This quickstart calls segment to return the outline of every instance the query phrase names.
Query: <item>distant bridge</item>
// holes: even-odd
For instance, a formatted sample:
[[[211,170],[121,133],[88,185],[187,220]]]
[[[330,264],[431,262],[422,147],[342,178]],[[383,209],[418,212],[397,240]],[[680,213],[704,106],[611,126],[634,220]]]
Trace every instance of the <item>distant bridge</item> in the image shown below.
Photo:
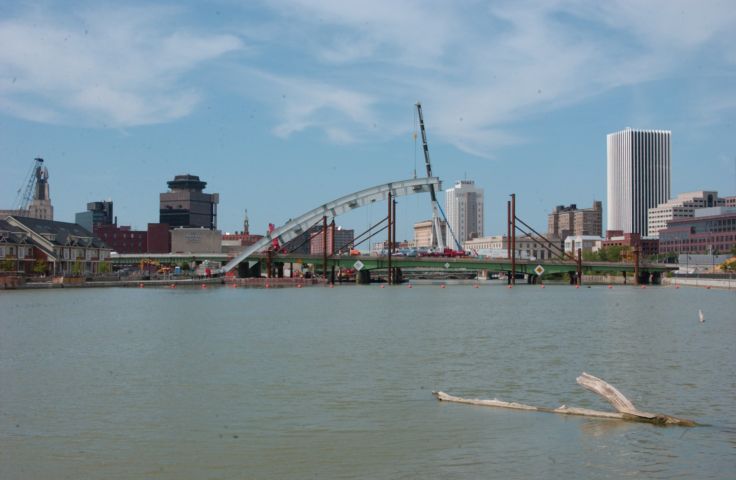
[[[511,273],[511,259],[471,257],[419,257],[393,256],[389,264],[388,256],[360,256],[334,255],[327,258],[327,268],[337,267],[345,269],[355,269],[367,272],[374,270],[385,270],[389,267],[401,269],[420,269],[452,272],[461,270],[499,272]],[[138,266],[143,259],[155,260],[161,265],[174,266],[183,262],[196,263],[206,260],[220,263],[233,260],[226,254],[123,254],[112,257],[113,264],[120,266]],[[291,264],[314,265],[316,270],[322,271],[324,256],[294,253],[279,254],[258,252],[248,256],[247,262],[277,265]],[[516,273],[536,276],[535,269],[540,264],[544,270],[542,280],[546,275],[576,272],[577,264],[573,261],[516,259]],[[635,274],[637,270],[635,263],[621,262],[587,262],[583,261],[581,267],[583,274],[601,273],[610,274],[628,273]],[[678,265],[641,263],[637,269],[641,272],[658,276],[678,269]],[[257,272],[263,271],[268,276],[267,269],[258,268]],[[637,281],[632,277],[632,283]]]
[[[183,262],[196,263],[206,260],[225,264],[214,273],[224,274],[236,268],[247,274],[260,275],[260,266],[251,272],[256,263],[266,263],[266,276],[274,275],[273,265],[277,266],[275,275],[283,274],[283,264],[311,264],[327,278],[329,269],[339,268],[352,268],[360,271],[364,281],[370,277],[370,271],[386,269],[396,272],[402,269],[471,270],[525,274],[534,279],[539,275],[534,269],[541,265],[544,275],[570,273],[579,284],[581,275],[594,272],[607,273],[635,273],[634,283],[641,280],[647,283],[650,276],[657,278],[663,273],[676,270],[676,266],[659,264],[602,262],[581,261],[579,251],[577,261],[556,259],[538,260],[485,258],[477,257],[411,257],[398,255],[376,256],[309,255],[293,253],[277,253],[272,249],[275,239],[282,245],[309,230],[321,220],[325,224],[327,220],[358,208],[395,197],[427,192],[440,188],[440,180],[436,177],[424,177],[387,183],[349,194],[315,208],[269,232],[261,239],[232,258],[224,254],[139,254],[117,255],[112,258],[113,263],[120,265],[135,265],[147,258],[165,265],[175,265]],[[516,197],[512,194],[512,200],[509,204],[509,235],[514,235],[517,229],[514,202]],[[392,225],[392,216],[389,212],[389,232]]]

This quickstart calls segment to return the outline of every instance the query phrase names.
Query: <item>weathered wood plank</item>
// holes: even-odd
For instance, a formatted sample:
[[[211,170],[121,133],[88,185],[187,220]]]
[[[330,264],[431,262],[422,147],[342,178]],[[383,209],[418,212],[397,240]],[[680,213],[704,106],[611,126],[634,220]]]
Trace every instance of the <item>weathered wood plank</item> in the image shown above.
[[[564,405],[554,409],[527,405],[514,402],[508,402],[495,399],[471,399],[450,395],[441,391],[431,393],[440,401],[527,411],[536,411],[569,415],[574,415],[652,423],[662,425],[696,426],[698,424],[692,420],[684,419],[663,414],[655,414],[638,410],[629,399],[614,387],[601,379],[583,372],[577,379],[578,384],[604,398],[616,408],[617,412],[607,412],[575,407],[568,407]]]

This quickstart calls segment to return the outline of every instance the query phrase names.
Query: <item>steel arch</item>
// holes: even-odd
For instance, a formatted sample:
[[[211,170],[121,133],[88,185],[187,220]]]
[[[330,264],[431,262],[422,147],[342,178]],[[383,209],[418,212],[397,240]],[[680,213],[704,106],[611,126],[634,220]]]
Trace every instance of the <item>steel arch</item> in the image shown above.
[[[248,257],[270,245],[274,239],[278,239],[283,243],[287,242],[308,229],[324,216],[331,219],[339,215],[378,201],[387,200],[389,191],[394,196],[402,196],[420,193],[429,192],[431,186],[440,190],[440,180],[436,177],[424,177],[387,183],[343,196],[314,209],[292,220],[268,233],[260,240],[247,248],[217,271],[221,274],[230,271]]]

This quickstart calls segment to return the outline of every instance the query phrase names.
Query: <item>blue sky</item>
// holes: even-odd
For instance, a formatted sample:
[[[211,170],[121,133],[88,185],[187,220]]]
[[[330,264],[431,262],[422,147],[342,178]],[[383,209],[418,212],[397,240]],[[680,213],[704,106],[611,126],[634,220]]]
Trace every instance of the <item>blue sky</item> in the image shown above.
[[[209,183],[206,191],[220,193],[219,227],[226,232],[241,229],[244,208],[249,210],[252,233],[263,233],[270,221],[277,224],[344,194],[386,182],[423,174],[422,147],[414,142],[416,100],[423,104],[434,171],[448,187],[461,178],[472,179],[486,191],[486,235],[505,232],[505,204],[510,192],[518,193],[518,215],[539,228],[546,229],[546,214],[559,203],[589,206],[594,199],[605,201],[605,134],[627,127],[672,130],[672,193],[708,188],[736,195],[736,4],[732,1],[560,1],[500,2],[284,0],[263,2],[211,1],[205,4],[180,2],[4,2],[0,10],[0,208],[10,208],[35,156],[47,161],[56,219],[70,221],[90,201],[112,198],[119,223],[140,228],[158,220],[158,195],[175,174],[193,173]],[[399,238],[411,238],[411,223],[431,216],[429,196],[402,198],[399,204]],[[360,231],[385,215],[385,206],[377,205],[338,219],[338,223]]]

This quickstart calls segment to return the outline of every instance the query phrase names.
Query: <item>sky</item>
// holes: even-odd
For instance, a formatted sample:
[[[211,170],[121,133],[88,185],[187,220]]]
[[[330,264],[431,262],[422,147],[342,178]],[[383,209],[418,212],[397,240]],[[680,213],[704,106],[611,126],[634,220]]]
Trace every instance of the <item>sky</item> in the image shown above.
[[[507,195],[517,193],[517,216],[544,231],[547,215],[555,205],[574,203],[583,208],[606,198],[606,134],[628,127],[672,130],[672,194],[709,188],[725,195],[736,195],[736,2],[726,1],[410,1],[274,0],[186,2],[80,1],[0,2],[0,208],[12,208],[36,156],[46,159],[56,220],[69,221],[91,201],[112,199],[119,224],[141,229],[158,221],[158,196],[175,175],[190,173],[207,182],[206,192],[219,192],[218,227],[225,232],[239,231],[247,208],[252,233],[258,233],[348,193],[385,183],[425,175],[421,144],[413,137],[418,128],[414,103],[422,103],[434,174],[448,187],[465,178],[485,189],[485,235],[504,233]],[[428,194],[399,198],[397,238],[412,239],[412,223],[432,217]],[[375,204],[338,218],[336,223],[359,233],[386,215],[386,205]]]

